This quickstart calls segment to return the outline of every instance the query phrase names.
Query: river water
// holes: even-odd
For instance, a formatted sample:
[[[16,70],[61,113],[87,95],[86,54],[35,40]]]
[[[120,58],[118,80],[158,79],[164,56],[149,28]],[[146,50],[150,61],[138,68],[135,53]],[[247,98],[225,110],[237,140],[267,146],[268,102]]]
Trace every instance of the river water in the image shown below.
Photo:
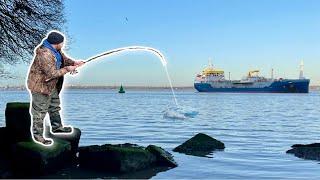
[[[195,178],[234,179],[320,179],[320,165],[317,161],[303,160],[285,153],[293,144],[319,142],[320,133],[320,92],[313,92],[306,94],[262,94],[198,93],[193,90],[181,90],[176,92],[177,99],[180,105],[196,112],[195,116],[184,118],[170,118],[164,117],[166,110],[174,105],[171,90],[127,90],[126,94],[118,94],[117,90],[99,89],[89,89],[69,90],[65,89],[62,94],[62,112],[65,124],[72,125],[82,130],[80,145],[102,144],[109,143],[115,144],[128,142],[143,145],[155,144],[164,148],[173,154],[179,166],[173,169],[156,174],[153,178],[157,179],[170,178],[184,178],[191,179]],[[205,133],[225,143],[226,150],[215,152],[209,156],[212,158],[190,156],[173,152],[172,149],[199,132]],[[6,101],[29,101],[29,95],[27,91],[9,91],[1,90],[0,95],[0,125],[5,126],[4,115]]]

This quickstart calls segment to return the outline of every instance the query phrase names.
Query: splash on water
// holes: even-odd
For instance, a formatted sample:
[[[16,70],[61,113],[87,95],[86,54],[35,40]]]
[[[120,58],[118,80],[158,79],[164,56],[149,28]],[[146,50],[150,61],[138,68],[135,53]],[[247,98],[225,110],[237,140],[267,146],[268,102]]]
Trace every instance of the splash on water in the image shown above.
[[[162,113],[164,113],[163,117],[167,119],[183,119],[192,118],[196,117],[199,113],[200,112],[193,110],[195,109],[188,107],[177,106],[173,107],[169,107]]]

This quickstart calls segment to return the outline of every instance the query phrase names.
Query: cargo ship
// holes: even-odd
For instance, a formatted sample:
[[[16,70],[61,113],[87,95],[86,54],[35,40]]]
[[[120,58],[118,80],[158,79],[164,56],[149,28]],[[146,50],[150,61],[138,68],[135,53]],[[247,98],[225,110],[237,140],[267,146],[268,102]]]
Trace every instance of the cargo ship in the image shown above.
[[[300,67],[300,74],[298,79],[289,79],[279,78],[277,79],[273,78],[273,69],[272,71],[271,78],[266,78],[259,75],[259,70],[248,71],[250,72],[245,77],[240,80],[230,80],[230,72],[229,75],[229,79],[226,79],[225,76],[224,71],[220,69],[214,68],[209,61],[209,64],[201,73],[197,74],[195,79],[194,86],[195,89],[200,92],[223,92],[256,93],[309,93],[309,87],[310,79],[305,78],[303,75],[303,62],[301,62]]]

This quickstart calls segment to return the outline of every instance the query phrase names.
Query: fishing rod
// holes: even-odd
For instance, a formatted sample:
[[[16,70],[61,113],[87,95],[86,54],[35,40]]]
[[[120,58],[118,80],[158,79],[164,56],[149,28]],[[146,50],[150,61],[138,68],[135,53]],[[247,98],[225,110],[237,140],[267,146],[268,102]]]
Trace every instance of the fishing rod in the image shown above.
[[[157,56],[159,56],[163,65],[166,65],[167,62],[165,61],[164,57],[161,53],[161,52],[155,49],[150,47],[138,46],[127,46],[129,47],[125,47],[111,50],[92,57],[86,60],[85,63],[87,63],[91,61],[99,58],[105,56],[109,55],[123,51],[128,51],[141,50],[150,51],[154,53],[156,53]]]

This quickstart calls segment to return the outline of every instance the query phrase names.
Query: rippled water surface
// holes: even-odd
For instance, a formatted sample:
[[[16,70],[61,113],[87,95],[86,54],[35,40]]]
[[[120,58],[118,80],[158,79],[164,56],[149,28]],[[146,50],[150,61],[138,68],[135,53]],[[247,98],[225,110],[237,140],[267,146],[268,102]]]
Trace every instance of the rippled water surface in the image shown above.
[[[192,90],[178,91],[177,98],[180,105],[191,109],[197,113],[194,117],[182,118],[164,118],[164,111],[174,104],[170,90],[148,91],[127,90],[126,94],[119,94],[112,90],[86,90],[65,90],[62,95],[62,112],[65,124],[70,124],[83,130],[80,145],[115,143],[123,143],[128,142],[143,145],[153,144],[158,145],[173,153],[179,167],[158,174],[152,178],[205,178],[230,179],[320,179],[320,165],[317,161],[303,160],[285,153],[293,144],[319,142],[320,132],[320,92],[313,92],[306,94],[259,94],[197,93]],[[196,157],[172,152],[172,149],[200,131],[225,142],[226,150],[213,153],[212,158]],[[0,125],[4,126],[4,113],[6,101],[29,101],[29,94],[25,91],[0,91]]]

